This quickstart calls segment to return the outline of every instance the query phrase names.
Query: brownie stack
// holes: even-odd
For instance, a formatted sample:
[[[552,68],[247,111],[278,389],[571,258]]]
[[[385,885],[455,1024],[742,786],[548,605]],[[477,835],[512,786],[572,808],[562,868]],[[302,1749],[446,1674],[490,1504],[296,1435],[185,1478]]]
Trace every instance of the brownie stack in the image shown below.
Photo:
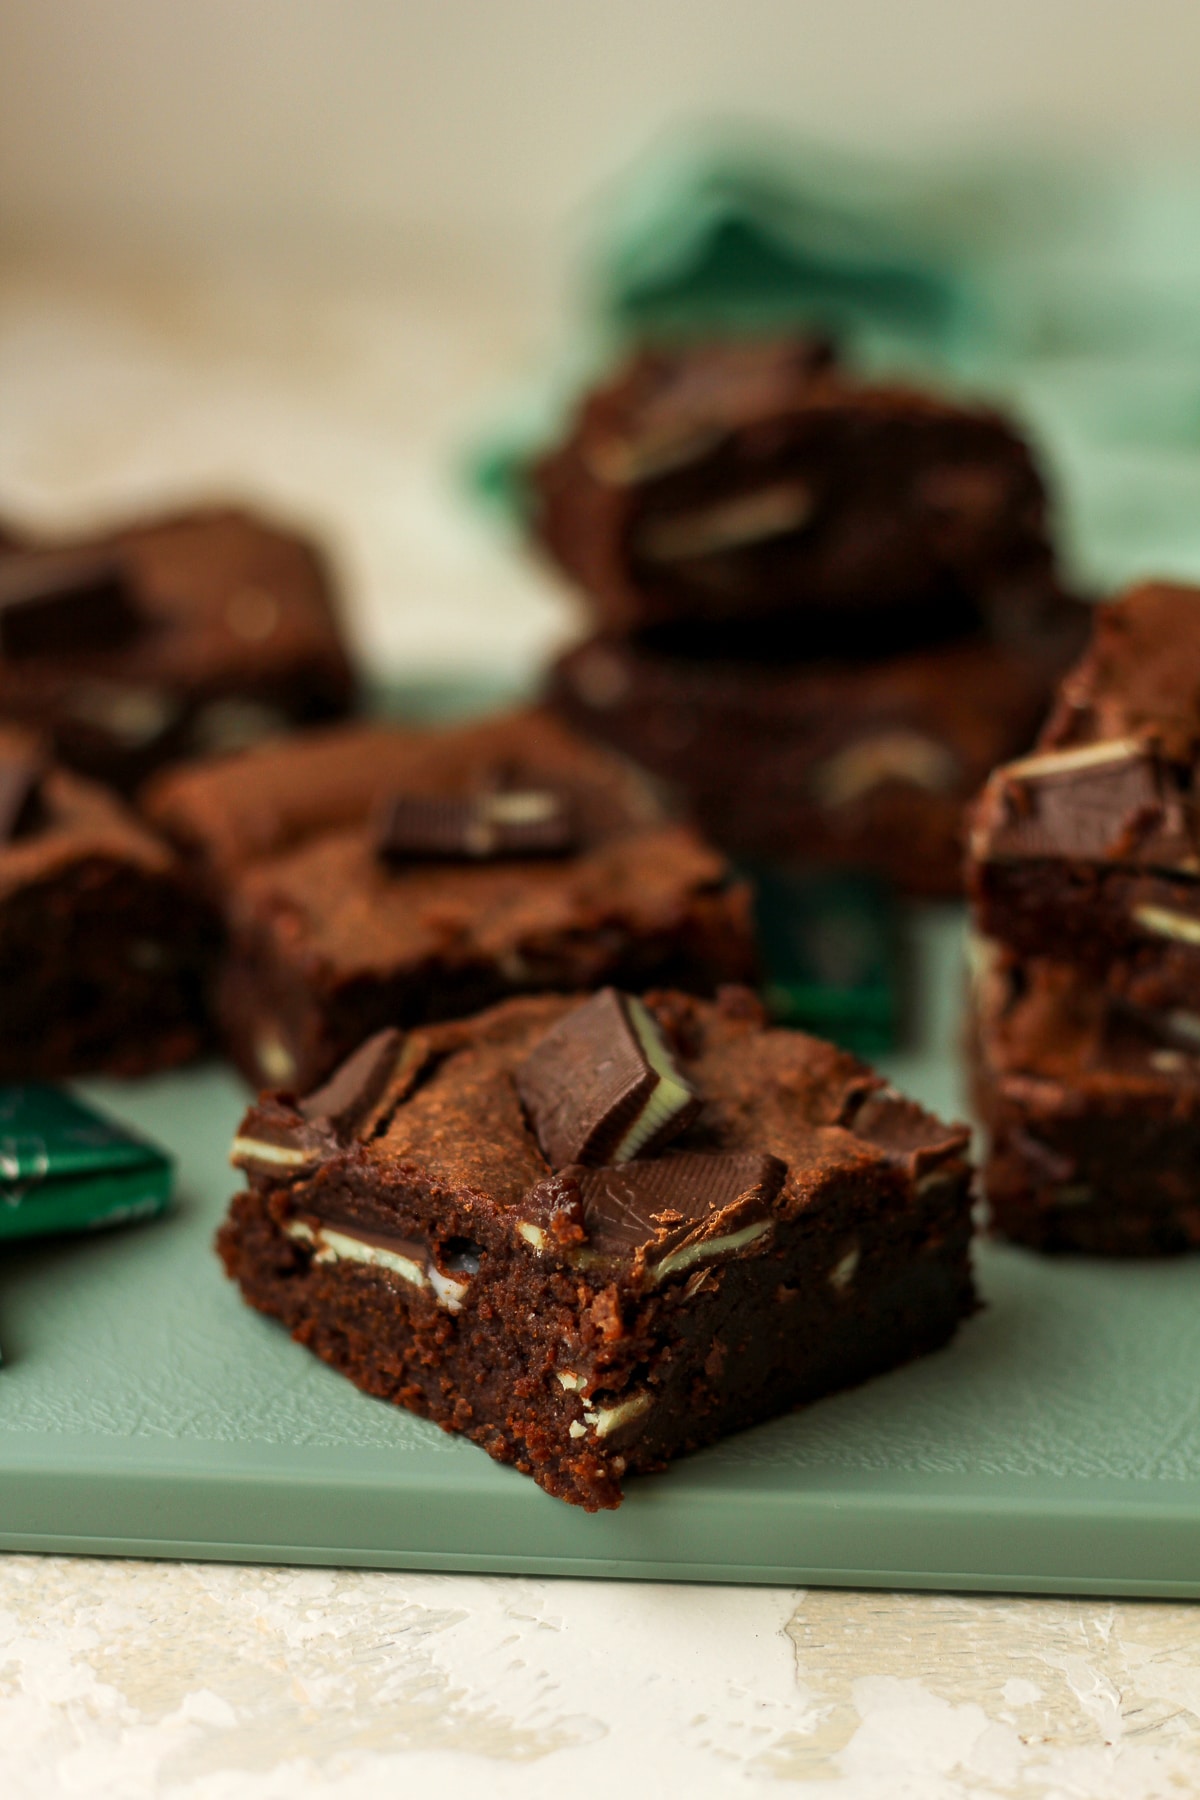
[[[1058,677],[1081,645],[1087,611],[1060,591],[1047,529],[1045,489],[1026,446],[1003,417],[900,386],[856,382],[815,339],[645,349],[583,402],[565,442],[534,469],[534,524],[539,541],[588,598],[598,632],[559,660],[550,678],[553,701],[578,727],[624,751],[672,787],[721,846],[745,857],[873,870],[909,893],[940,895],[960,891],[962,808],[992,768],[1031,743]]]
[[[997,1230],[1039,1248],[1134,1256],[1177,1252],[1200,1245],[1200,822],[1196,776],[1200,761],[1200,589],[1155,583],[1135,588],[1098,612],[1087,652],[1068,676],[1034,754],[994,772],[975,810],[967,871],[976,922],[983,939],[975,988],[973,1031],[979,1108],[991,1135],[984,1182]]]

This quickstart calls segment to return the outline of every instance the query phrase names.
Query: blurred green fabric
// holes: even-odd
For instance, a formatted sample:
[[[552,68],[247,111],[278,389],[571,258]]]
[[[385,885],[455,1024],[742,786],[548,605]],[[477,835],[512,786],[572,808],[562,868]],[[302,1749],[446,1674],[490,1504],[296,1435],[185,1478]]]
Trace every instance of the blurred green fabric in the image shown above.
[[[469,459],[473,489],[512,515],[522,503],[521,468],[560,428],[574,394],[633,337],[712,329],[758,330],[813,323],[832,329],[856,366],[931,378],[947,388],[997,399],[1027,422],[1055,491],[1066,558],[1080,580],[1101,590],[1148,572],[1200,578],[1200,168],[1158,161],[1082,166],[1027,155],[871,162],[773,138],[709,131],[690,133],[644,159],[583,215],[577,310],[564,347],[531,380]]]

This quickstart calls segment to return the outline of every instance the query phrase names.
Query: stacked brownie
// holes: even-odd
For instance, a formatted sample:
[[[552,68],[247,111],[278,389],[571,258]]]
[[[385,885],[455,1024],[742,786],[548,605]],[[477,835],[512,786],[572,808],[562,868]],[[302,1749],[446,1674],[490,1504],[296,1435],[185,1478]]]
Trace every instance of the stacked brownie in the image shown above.
[[[534,470],[535,529],[542,544],[588,599],[598,634],[561,657],[550,678],[553,701],[578,727],[628,753],[672,786],[722,847],[749,857],[874,869],[911,893],[959,891],[962,808],[993,766],[1031,743],[1058,676],[1078,651],[1087,613],[1060,592],[1047,530],[1045,489],[1025,444],[1001,416],[896,385],[870,385],[848,376],[821,341],[802,339],[644,350],[582,404],[566,441]]]
[[[995,1226],[1004,1234],[1037,1247],[1135,1255],[1174,1252],[1200,1245],[1200,638],[1200,589],[1156,583],[1135,588],[1098,612],[1089,648],[1062,683],[1059,699],[1033,754],[994,772],[974,812],[968,876],[976,923],[984,941],[975,993],[974,1039],[978,1100],[991,1137],[985,1180]]]

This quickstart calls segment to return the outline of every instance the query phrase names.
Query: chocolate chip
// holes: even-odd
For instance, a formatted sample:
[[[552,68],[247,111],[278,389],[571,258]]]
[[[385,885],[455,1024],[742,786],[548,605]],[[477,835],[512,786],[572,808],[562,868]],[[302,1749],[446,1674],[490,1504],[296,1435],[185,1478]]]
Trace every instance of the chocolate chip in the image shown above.
[[[135,636],[143,623],[121,561],[109,554],[85,552],[32,552],[5,557],[0,567],[0,652],[14,658],[52,654],[67,655],[118,648]]]
[[[405,1034],[390,1026],[368,1038],[334,1073],[324,1084],[299,1102],[299,1110],[306,1120],[328,1126],[339,1136],[348,1135],[362,1123],[383,1094],[399,1062]]]
[[[590,1253],[594,1255],[639,1259],[651,1284],[713,1260],[728,1259],[765,1236],[771,1221],[773,1204],[786,1178],[786,1164],[770,1153],[749,1151],[721,1154],[683,1151],[618,1167],[568,1169],[565,1173],[579,1188]]]
[[[641,1001],[607,988],[571,1011],[546,1035],[516,1072],[517,1086],[543,1152],[552,1169],[571,1163],[620,1163],[667,1142],[692,1120],[700,1104],[693,1087],[678,1069],[655,1020]]]
[[[42,794],[43,765],[36,756],[15,754],[0,758],[0,844],[10,843],[36,830],[44,821],[45,812]]]
[[[579,834],[566,796],[551,789],[510,788],[462,797],[393,794],[382,810],[378,836],[378,852],[389,861],[435,859],[467,861],[566,854],[576,847]]]

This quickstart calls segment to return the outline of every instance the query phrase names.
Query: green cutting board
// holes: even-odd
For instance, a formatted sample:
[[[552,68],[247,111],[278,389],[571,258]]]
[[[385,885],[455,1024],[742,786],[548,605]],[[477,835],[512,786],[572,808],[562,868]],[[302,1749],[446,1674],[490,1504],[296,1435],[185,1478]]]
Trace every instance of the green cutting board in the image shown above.
[[[180,1200],[173,1216],[142,1228],[7,1250],[0,1257],[0,1545],[8,1549],[604,1576],[1180,1596],[1200,1595],[1200,1259],[1130,1267],[984,1248],[977,1259],[986,1307],[943,1353],[718,1445],[659,1476],[633,1482],[618,1513],[590,1516],[557,1502],[471,1446],[359,1392],[242,1304],[211,1253],[212,1234],[234,1184],[225,1153],[245,1097],[231,1073],[215,1067],[132,1085],[91,1082],[84,1093],[173,1149],[180,1161]],[[959,1105],[955,1055],[960,925],[947,913],[919,918],[926,1050],[890,1061],[896,1079],[943,1112]]]

